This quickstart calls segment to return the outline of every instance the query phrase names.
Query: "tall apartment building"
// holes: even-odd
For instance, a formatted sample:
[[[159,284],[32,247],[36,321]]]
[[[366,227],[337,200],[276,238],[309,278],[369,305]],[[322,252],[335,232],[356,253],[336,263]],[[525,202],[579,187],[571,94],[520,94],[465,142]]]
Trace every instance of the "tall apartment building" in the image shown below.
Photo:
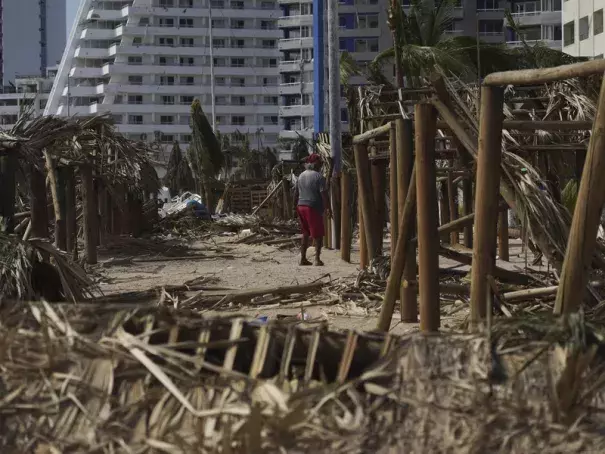
[[[282,15],[277,23],[284,36],[279,40],[279,50],[283,53],[279,66],[280,80],[279,93],[282,99],[279,112],[282,129],[280,139],[295,139],[299,134],[308,139],[316,132],[325,131],[328,125],[327,108],[328,55],[327,46],[327,0],[279,0]],[[388,48],[391,44],[390,32],[386,26],[387,16],[386,4],[384,0],[341,0],[338,7],[339,19],[339,44],[340,50],[349,52],[360,65],[366,64],[374,58],[378,52]],[[342,129],[347,130],[346,105],[343,100],[341,107]],[[351,83],[362,82],[353,79]]]
[[[0,60],[2,64],[2,79],[5,85],[14,82],[15,78],[27,75],[34,77],[44,77],[48,67],[56,65],[61,58],[65,45],[66,15],[66,0],[0,0],[0,35],[1,39]]]
[[[118,131],[135,140],[158,140],[166,145],[160,159],[167,159],[171,142],[178,140],[185,149],[191,140],[190,119],[190,105],[195,98],[200,99],[205,113],[211,118],[213,90],[217,130],[224,134],[249,133],[253,144],[275,147],[280,129],[278,122],[278,8],[275,0],[82,0],[58,72],[45,113],[63,115],[87,115],[109,112],[113,115]],[[214,84],[211,75],[211,60],[214,68]]]
[[[603,13],[605,8],[605,0],[594,0],[590,1],[572,0],[565,0],[563,7],[564,41],[563,51],[571,55],[576,56],[599,58],[603,58],[605,51],[604,17]]]

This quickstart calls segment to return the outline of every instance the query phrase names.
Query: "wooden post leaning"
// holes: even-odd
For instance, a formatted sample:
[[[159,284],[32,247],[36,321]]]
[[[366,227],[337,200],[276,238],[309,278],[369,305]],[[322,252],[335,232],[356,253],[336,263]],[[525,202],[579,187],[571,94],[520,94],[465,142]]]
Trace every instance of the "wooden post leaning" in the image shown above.
[[[413,166],[414,166],[414,132],[412,120],[406,119],[397,119],[396,124],[397,146],[397,193],[399,219],[401,219],[409,191]],[[401,320],[405,322],[416,323],[418,320],[418,311],[417,294],[416,289],[404,284],[408,281],[416,280],[417,271],[416,256],[417,244],[413,241],[406,250],[405,266],[403,268],[403,274],[401,279],[400,300],[400,308]],[[414,204],[414,210],[412,211],[409,230],[411,238],[416,230],[416,210]]]
[[[603,175],[605,168],[605,79],[602,84],[595,119],[580,183],[564,260],[554,310],[556,314],[570,313],[578,310],[585,293],[591,261],[596,244],[596,240],[601,211],[605,200],[605,179]]]
[[[502,139],[503,107],[503,89],[499,87],[489,87],[483,86],[481,93],[480,123],[476,185],[475,218],[474,228],[475,240],[473,252],[471,276],[471,323],[476,323],[485,318],[488,298],[492,297],[489,290],[488,277],[492,272],[495,262],[499,188]]]
[[[358,186],[358,199],[362,210],[364,227],[365,239],[367,247],[368,259],[370,262],[376,256],[377,248],[375,241],[377,236],[375,233],[375,212],[373,204],[373,198],[370,169],[370,165],[368,157],[367,148],[366,144],[355,144],[354,149]]]
[[[398,208],[398,197],[397,178],[398,174],[397,165],[397,143],[396,126],[394,122],[391,122],[391,126],[389,134],[389,150],[390,154],[389,171],[389,185],[390,203],[389,210],[390,222],[391,244],[390,250],[391,260],[391,267],[393,264],[398,234],[398,219],[399,215]]]
[[[438,331],[440,323],[439,266],[438,252],[439,248],[438,235],[438,205],[436,185],[435,140],[437,115],[433,105],[426,103],[420,103],[415,106],[415,117],[416,123],[415,134],[417,201],[418,233],[418,277],[420,320],[420,330],[426,332]]]

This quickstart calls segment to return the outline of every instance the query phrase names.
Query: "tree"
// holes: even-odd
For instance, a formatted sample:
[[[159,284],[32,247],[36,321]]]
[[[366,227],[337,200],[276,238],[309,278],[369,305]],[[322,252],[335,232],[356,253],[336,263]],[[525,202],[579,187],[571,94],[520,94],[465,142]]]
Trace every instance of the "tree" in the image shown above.
[[[224,157],[220,143],[213,131],[211,126],[202,109],[200,102],[196,99],[192,104],[191,111],[192,142],[189,148],[189,156],[194,176],[198,183],[203,200],[206,204],[211,212],[213,211],[213,205],[211,185],[212,180],[217,176],[224,164]]]
[[[183,160],[181,152],[179,145],[177,141],[175,141],[172,148],[167,167],[167,172],[163,180],[163,184],[169,189],[171,196],[179,193],[179,189],[178,174],[179,168]]]
[[[299,135],[295,141],[292,147],[291,151],[292,160],[299,162],[303,161],[305,159],[309,156],[309,145],[306,139]]]

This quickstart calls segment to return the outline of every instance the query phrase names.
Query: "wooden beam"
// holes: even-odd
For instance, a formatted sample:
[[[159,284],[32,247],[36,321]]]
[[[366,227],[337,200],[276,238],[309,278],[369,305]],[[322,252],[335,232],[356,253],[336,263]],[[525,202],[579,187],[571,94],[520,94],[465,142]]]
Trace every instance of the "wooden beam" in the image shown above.
[[[365,143],[371,139],[384,135],[388,134],[390,130],[390,122],[384,125],[374,129],[370,130],[358,135],[354,136],[352,140],[353,145]]]
[[[566,251],[554,311],[558,314],[574,312],[578,310],[586,292],[586,285],[593,255],[596,248],[596,240],[602,207],[605,201],[605,180],[603,176],[605,172],[605,79],[602,83],[593,130],[590,140],[582,177],[580,181],[574,213]],[[600,62],[604,60],[594,60]]]
[[[483,85],[488,86],[521,85],[532,85],[549,83],[562,80],[579,77],[584,77],[592,75],[601,74],[605,71],[605,60],[601,59],[548,68],[498,72],[492,73],[484,78]]]
[[[412,120],[406,119],[398,119],[396,123],[397,147],[397,159],[398,163],[397,170],[397,200],[398,206],[397,210],[399,219],[404,215],[405,205],[411,186],[411,180],[414,164],[414,133]],[[416,291],[405,287],[402,284],[400,294],[400,312],[402,321],[416,323],[418,319],[418,308]],[[409,280],[415,280],[417,272],[416,253],[417,247],[416,243],[412,243],[407,247],[406,252],[405,263],[403,269],[402,281]],[[412,217],[409,228],[410,236],[413,236],[416,229],[416,213],[414,209],[411,215]]]
[[[370,262],[375,256],[377,249],[375,242],[376,236],[374,232],[375,228],[374,222],[375,220],[375,212],[373,202],[370,168],[366,144],[356,144],[354,148],[358,187],[358,193],[363,215],[364,231],[368,255]]]
[[[504,90],[499,87],[483,87],[481,91],[480,124],[479,143],[476,184],[475,225],[474,223],[475,239],[471,276],[471,322],[476,323],[485,318],[488,300],[491,296],[490,287],[487,279],[489,275],[493,275],[493,269],[495,265],[497,219],[498,215],[498,189],[500,181],[500,172]]]
[[[389,209],[390,221],[391,245],[390,251],[391,259],[391,266],[392,268],[395,253],[398,231],[398,219],[399,215],[398,210],[398,199],[397,178],[398,174],[397,165],[397,143],[396,126],[395,122],[391,122],[391,126],[389,134],[389,148],[390,152],[389,173],[389,183],[390,205]]]
[[[439,269],[437,233],[438,225],[438,209],[437,192],[435,182],[436,174],[434,136],[435,138],[437,112],[430,103],[416,104],[415,111],[416,124],[415,137],[415,143],[416,159],[415,164],[417,179],[418,253],[418,265],[419,299],[420,315],[420,329],[424,332],[431,332],[438,331],[440,324]]]

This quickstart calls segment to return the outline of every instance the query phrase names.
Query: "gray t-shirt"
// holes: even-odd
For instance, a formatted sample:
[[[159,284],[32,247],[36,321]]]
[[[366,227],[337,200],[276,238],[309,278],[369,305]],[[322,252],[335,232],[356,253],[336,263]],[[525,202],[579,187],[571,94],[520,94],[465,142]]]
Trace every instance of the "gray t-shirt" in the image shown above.
[[[306,170],[300,174],[297,184],[299,197],[298,200],[298,206],[309,206],[323,213],[323,205],[322,192],[326,190],[326,182],[324,177],[318,172],[314,170]]]

